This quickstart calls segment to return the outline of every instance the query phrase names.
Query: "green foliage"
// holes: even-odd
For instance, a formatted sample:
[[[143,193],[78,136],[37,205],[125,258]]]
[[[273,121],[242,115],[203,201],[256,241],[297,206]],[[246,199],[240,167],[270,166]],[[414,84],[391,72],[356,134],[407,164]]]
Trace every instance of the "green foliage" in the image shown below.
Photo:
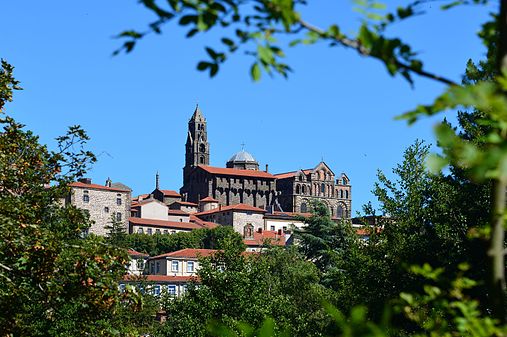
[[[227,244],[233,245],[240,250],[244,250],[245,246],[240,235],[231,228],[233,227],[221,226],[211,229],[199,229],[188,232],[179,232],[171,235],[161,234],[149,235],[136,233],[128,235],[122,237],[123,242],[115,243],[119,246],[133,249],[137,251],[146,253],[152,256],[187,248],[221,249]]]
[[[454,84],[451,80],[434,74],[423,69],[423,63],[409,45],[397,38],[388,37],[385,33],[387,27],[397,22],[411,18],[424,12],[426,1],[413,1],[390,12],[383,3],[372,0],[355,0],[356,9],[364,18],[361,26],[357,33],[346,34],[341,30],[339,21],[326,28],[320,28],[305,20],[304,15],[305,0],[254,0],[250,1],[224,0],[203,1],[183,0],[170,0],[165,6],[153,0],[142,0],[143,5],[157,16],[156,20],[148,25],[148,30],[142,32],[129,29],[121,33],[117,37],[125,40],[121,48],[115,51],[115,55],[123,51],[131,52],[139,40],[151,33],[161,34],[163,25],[173,21],[186,30],[188,38],[213,30],[219,30],[223,35],[216,47],[205,47],[208,59],[198,62],[197,70],[208,72],[211,78],[217,74],[221,65],[233,54],[243,49],[246,54],[253,57],[253,62],[250,68],[250,76],[255,81],[260,80],[262,71],[270,75],[277,74],[287,77],[292,68],[282,60],[285,56],[284,48],[295,46],[299,44],[328,43],[331,47],[340,46],[354,50],[358,53],[382,61],[391,76],[399,74],[412,84],[414,74],[425,77],[448,84]],[[441,7],[447,9],[460,5],[485,4],[486,0],[458,1],[447,0],[442,2]],[[285,41],[288,35],[289,41],[286,47],[281,41]]]
[[[3,335],[36,336],[60,335],[90,334],[103,336],[116,334],[113,318],[114,312],[122,300],[118,291],[117,281],[124,275],[127,259],[126,252],[105,243],[103,239],[91,236],[83,239],[82,233],[91,225],[85,213],[71,206],[62,207],[63,200],[71,193],[67,184],[83,174],[85,170],[96,158],[84,149],[88,137],[80,127],[71,127],[65,136],[58,138],[58,150],[53,152],[38,142],[38,138],[11,117],[4,115],[0,119],[2,130],[0,134],[0,281],[0,330]],[[4,62],[0,71],[0,81],[2,87],[1,106],[12,97],[12,89],[18,88],[18,84],[12,77],[12,67]]]
[[[215,327],[223,324],[236,331],[247,325],[259,326],[268,317],[272,317],[277,323],[278,331],[284,331],[295,336],[319,336],[329,322],[321,305],[321,301],[330,298],[330,294],[318,283],[319,279],[317,270],[313,264],[305,261],[293,250],[273,249],[261,254],[244,254],[235,249],[227,249],[201,261],[201,268],[198,273],[200,280],[198,287],[191,286],[183,298],[167,300],[164,306],[169,318],[158,334],[166,336],[207,336],[207,322],[212,322]]]

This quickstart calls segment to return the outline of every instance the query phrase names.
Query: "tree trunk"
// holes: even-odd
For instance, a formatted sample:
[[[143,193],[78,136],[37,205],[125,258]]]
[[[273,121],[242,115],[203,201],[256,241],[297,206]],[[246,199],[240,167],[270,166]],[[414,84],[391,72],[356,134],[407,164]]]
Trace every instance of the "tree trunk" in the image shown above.
[[[501,176],[494,181],[492,191],[492,210],[490,246],[488,252],[490,259],[490,293],[493,316],[503,323],[507,322],[506,316],[505,289],[506,291],[505,272],[505,255],[504,238],[505,234],[504,225],[504,216],[506,204],[507,178],[500,172]],[[500,0],[500,11],[498,19],[498,44],[497,67],[497,76],[502,76],[502,69],[507,70],[507,0]]]

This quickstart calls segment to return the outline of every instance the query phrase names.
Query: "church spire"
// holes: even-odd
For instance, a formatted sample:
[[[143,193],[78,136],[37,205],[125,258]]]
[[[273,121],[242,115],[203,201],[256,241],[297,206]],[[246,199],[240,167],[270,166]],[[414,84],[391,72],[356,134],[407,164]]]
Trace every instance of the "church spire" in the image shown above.
[[[194,122],[197,121],[205,121],[205,119],[199,107],[199,105],[197,102],[195,110],[192,116],[190,121]]]

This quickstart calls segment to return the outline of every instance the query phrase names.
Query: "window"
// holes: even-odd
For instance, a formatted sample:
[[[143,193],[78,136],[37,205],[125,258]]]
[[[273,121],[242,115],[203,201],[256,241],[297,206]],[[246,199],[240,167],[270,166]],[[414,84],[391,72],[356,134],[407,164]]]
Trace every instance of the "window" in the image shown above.
[[[116,215],[116,219],[117,221],[121,221],[122,219],[122,214],[121,212],[117,212]]]
[[[287,231],[287,226],[283,226],[283,232],[286,233]]]
[[[117,198],[116,201],[117,205],[121,205],[122,203],[122,199],[121,198]]]
[[[337,217],[339,218],[343,218],[344,216],[344,210],[342,206],[340,205],[338,205],[337,210]]]
[[[307,205],[304,201],[303,203],[301,203],[300,209],[302,213],[306,213],[308,211],[307,209]]]
[[[342,184],[345,185],[347,185],[347,181],[346,178],[343,178],[342,180]]]
[[[270,226],[270,230],[273,231],[275,231],[275,226],[271,225],[273,226]]]
[[[349,197],[349,193],[347,189],[345,192],[345,198],[348,199]]]
[[[153,295],[158,296],[160,295],[161,290],[161,286],[159,285],[155,285],[153,288]]]
[[[160,262],[157,261],[156,264],[156,273],[159,273],[160,271]]]
[[[194,262],[192,261],[188,261],[187,264],[187,272],[194,272]]]
[[[161,233],[160,229],[156,229],[155,234],[161,234]]]
[[[143,228],[138,228],[137,231],[138,234],[143,234],[144,232]]]
[[[89,196],[88,191],[83,191],[83,202],[88,203],[89,201]]]
[[[163,234],[168,234],[169,233],[167,229],[166,228],[163,232]]]
[[[120,292],[123,292],[121,293],[125,292],[126,286],[125,284],[120,284],[119,287]]]
[[[176,231],[175,230],[171,230],[170,234],[171,233],[172,234],[176,234]]]
[[[109,207],[104,207],[104,211],[105,213],[109,213]]]
[[[147,234],[150,235],[152,235],[152,228],[148,228],[147,230]]]
[[[304,184],[302,187],[302,194],[306,194],[306,187]]]
[[[296,194],[300,194],[300,185],[296,185]]]
[[[172,265],[171,269],[173,272],[177,272],[179,268],[179,262],[177,261],[172,261]]]
[[[144,270],[145,266],[145,261],[142,259],[137,259],[137,269],[140,270]]]
[[[168,287],[167,286],[168,294],[172,295],[176,295],[176,286],[174,285],[170,285]]]
[[[202,155],[200,158],[200,164],[204,164],[204,158]]]
[[[151,274],[155,274],[155,265],[152,261],[152,263],[150,263],[150,272]]]
[[[340,190],[340,198],[343,198],[344,196],[343,190]]]
[[[325,185],[323,182],[321,185],[321,193],[324,194],[325,192]]]

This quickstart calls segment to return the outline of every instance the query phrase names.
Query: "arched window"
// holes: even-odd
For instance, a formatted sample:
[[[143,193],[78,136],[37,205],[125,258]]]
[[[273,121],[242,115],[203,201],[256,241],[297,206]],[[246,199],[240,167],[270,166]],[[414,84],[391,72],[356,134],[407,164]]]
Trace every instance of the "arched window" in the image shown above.
[[[203,153],[206,151],[206,148],[204,144],[200,144],[200,152]]]
[[[343,198],[344,195],[343,190],[340,190],[340,198]]]
[[[344,213],[345,213],[343,208],[342,205],[338,205],[337,210],[337,218],[342,218],[344,217]]]
[[[306,213],[308,211],[307,209],[307,205],[304,201],[302,204],[301,202],[300,210],[302,213]]]
[[[302,187],[302,194],[306,194],[306,187],[304,184]]]
[[[248,238],[253,237],[253,226],[252,224],[248,224],[244,226],[244,238]]]
[[[202,155],[200,158],[200,164],[204,164],[204,158]]]
[[[323,182],[321,185],[321,193],[324,194],[325,192],[325,185]]]
[[[346,178],[343,178],[342,181],[343,185],[347,185],[347,181]]]
[[[300,185],[298,185],[300,184],[296,185],[296,194],[300,194]]]
[[[349,197],[349,193],[347,189],[345,192],[345,198],[348,199]]]

